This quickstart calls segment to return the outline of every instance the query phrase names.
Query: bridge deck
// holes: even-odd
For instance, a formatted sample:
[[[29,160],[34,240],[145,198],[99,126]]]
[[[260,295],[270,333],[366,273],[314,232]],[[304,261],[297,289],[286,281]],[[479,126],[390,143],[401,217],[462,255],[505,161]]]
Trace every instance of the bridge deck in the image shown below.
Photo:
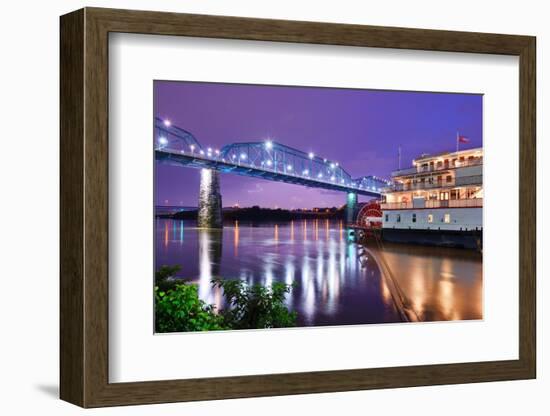
[[[353,184],[349,186],[337,183],[333,181],[320,179],[294,173],[277,171],[263,166],[256,166],[253,164],[249,164],[244,161],[232,162],[216,157],[212,158],[198,153],[193,154],[187,153],[179,153],[174,151],[158,149],[154,151],[156,159],[164,163],[180,166],[185,166],[198,169],[203,168],[217,170],[224,173],[230,173],[276,181],[316,188],[325,189],[349,193],[354,193],[371,197],[380,197],[380,190],[375,188],[369,189],[359,184]]]

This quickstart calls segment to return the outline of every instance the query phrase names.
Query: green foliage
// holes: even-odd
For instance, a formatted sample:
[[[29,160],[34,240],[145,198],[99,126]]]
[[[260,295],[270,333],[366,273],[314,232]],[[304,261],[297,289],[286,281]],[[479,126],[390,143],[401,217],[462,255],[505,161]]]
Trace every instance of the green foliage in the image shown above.
[[[284,303],[286,295],[293,286],[282,283],[274,283],[270,286],[254,285],[250,286],[240,280],[232,280],[212,279],[212,285],[222,289],[228,308],[217,313],[214,306],[206,303],[199,298],[197,286],[180,279],[173,279],[174,275],[180,270],[180,266],[162,266],[155,274],[155,328],[157,332],[175,332],[202,331],[226,329],[246,329],[292,327],[296,325],[296,313],[288,310]]]
[[[178,265],[172,266],[163,265],[155,274],[155,285],[162,291],[167,291],[174,288],[178,284],[185,282],[180,279],[172,279],[175,275],[182,268]]]
[[[172,266],[163,265],[155,274],[155,280],[156,282],[170,278],[174,276],[181,268],[182,267],[178,265]]]
[[[252,285],[247,285],[243,280],[224,280],[217,278],[212,280],[213,287],[218,287],[223,289],[225,299],[229,305],[228,309],[221,312],[223,314],[226,325],[233,329],[247,329],[292,327],[296,325],[296,320],[297,316],[296,312],[290,312],[284,303],[286,295],[292,289],[292,285],[288,285],[283,283],[274,283],[269,286],[263,286],[258,284]]]
[[[224,318],[216,314],[212,305],[209,305],[199,299],[197,286],[183,283],[176,285],[168,291],[161,290],[155,286],[155,327],[157,332],[173,332],[202,331],[227,329],[224,325]]]

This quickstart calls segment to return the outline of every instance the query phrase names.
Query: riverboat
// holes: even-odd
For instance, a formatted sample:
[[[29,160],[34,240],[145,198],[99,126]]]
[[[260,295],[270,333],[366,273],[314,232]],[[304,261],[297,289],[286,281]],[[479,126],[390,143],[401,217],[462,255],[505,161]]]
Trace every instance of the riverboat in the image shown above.
[[[424,154],[413,160],[412,167],[392,171],[392,183],[384,189],[380,206],[382,213],[382,239],[389,242],[456,247],[481,250],[483,225],[482,217],[483,203],[483,148],[470,149],[431,155]]]

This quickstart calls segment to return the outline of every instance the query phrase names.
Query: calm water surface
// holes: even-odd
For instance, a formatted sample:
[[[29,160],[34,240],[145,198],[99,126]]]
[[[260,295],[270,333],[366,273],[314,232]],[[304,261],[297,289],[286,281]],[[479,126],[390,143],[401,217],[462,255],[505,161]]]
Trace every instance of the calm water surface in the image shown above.
[[[203,300],[220,308],[225,307],[220,289],[212,289],[210,279],[220,276],[227,279],[242,279],[250,283],[270,284],[275,281],[298,284],[287,297],[288,307],[298,313],[298,326],[337,325],[400,322],[401,319],[378,263],[382,255],[393,276],[422,320],[481,319],[481,256],[459,250],[386,245],[382,250],[358,247],[351,234],[341,222],[325,220],[300,220],[283,223],[227,223],[223,230],[198,229],[193,221],[156,219],[156,265],[181,265],[179,276],[199,285],[199,295]]]

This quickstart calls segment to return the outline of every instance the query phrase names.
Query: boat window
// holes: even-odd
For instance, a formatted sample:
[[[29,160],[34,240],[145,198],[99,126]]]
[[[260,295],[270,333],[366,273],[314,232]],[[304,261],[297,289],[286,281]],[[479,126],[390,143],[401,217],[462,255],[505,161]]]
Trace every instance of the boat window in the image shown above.
[[[412,222],[415,223],[417,218],[416,213],[413,213],[412,216]]]
[[[428,214],[427,221],[428,219],[428,223],[433,223],[433,214]]]
[[[444,222],[446,223],[450,223],[451,221],[451,215],[448,213],[444,215]]]
[[[401,222],[401,215],[399,214],[397,214],[397,220],[395,221],[400,222]]]

